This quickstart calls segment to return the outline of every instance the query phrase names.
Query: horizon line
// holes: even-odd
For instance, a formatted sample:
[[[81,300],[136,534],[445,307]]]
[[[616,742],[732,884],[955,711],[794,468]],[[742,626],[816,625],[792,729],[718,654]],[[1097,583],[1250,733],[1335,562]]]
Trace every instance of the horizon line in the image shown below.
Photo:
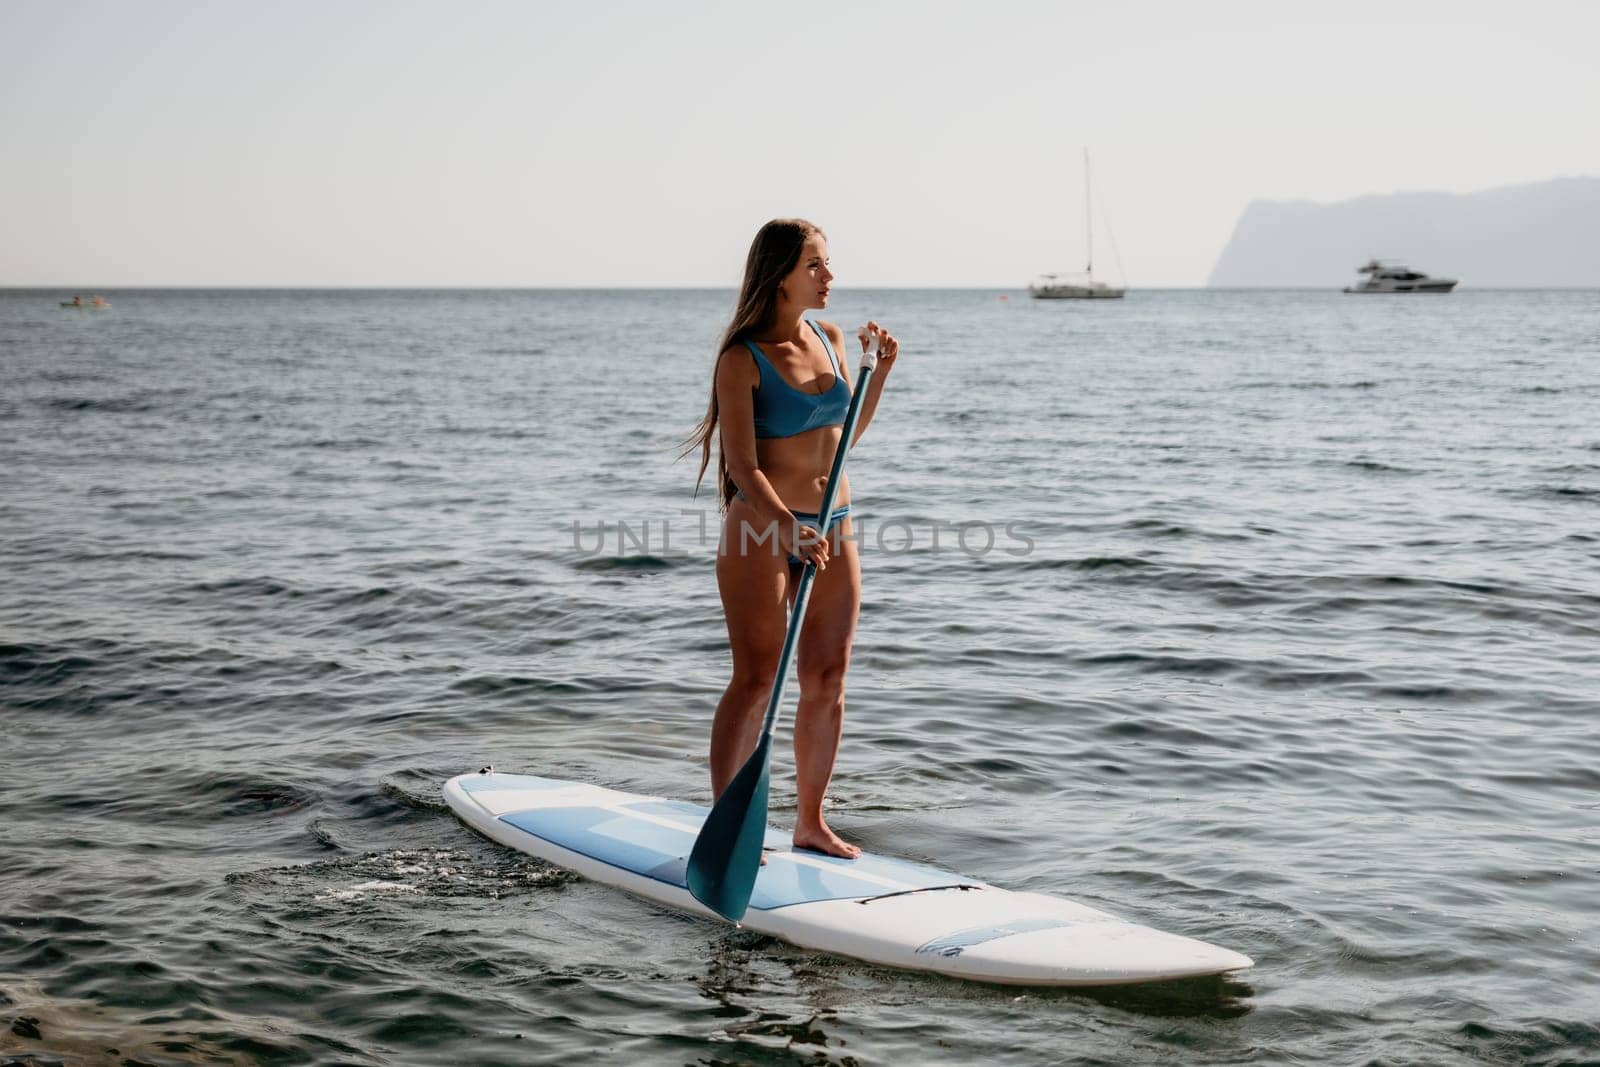
[[[297,284],[267,285],[125,284],[106,286],[33,284],[25,285],[0,285],[0,293],[60,293],[68,290],[76,295],[91,293],[187,291],[204,292],[737,292],[739,285],[333,285]],[[1178,285],[1126,286],[1130,292],[1210,291],[1215,292],[1278,291],[1327,292],[1337,281],[1319,285],[1237,286]],[[1027,286],[963,285],[877,285],[839,288],[837,293],[894,291],[1027,293]],[[1600,284],[1578,285],[1498,285],[1478,286],[1458,284],[1457,289],[1475,289],[1481,291],[1588,291],[1600,289]]]

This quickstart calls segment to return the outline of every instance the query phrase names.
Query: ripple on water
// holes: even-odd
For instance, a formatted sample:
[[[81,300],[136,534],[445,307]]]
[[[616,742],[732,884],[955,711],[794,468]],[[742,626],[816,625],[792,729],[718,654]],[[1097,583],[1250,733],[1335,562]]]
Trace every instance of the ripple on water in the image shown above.
[[[567,875],[473,836],[440,803],[441,780],[485,764],[704,801],[706,735],[731,662],[707,544],[617,544],[616,515],[670,516],[692,533],[692,473],[669,446],[704,410],[711,354],[729,293],[130,293],[91,327],[29,308],[36,295],[0,292],[0,336],[14,384],[0,401],[7,455],[0,498],[0,815],[8,829],[0,879],[0,1058],[222,1062],[987,1062],[1586,1062],[1595,1058],[1596,774],[1595,440],[1592,294],[1461,293],[1435,304],[1362,305],[1312,293],[1150,293],[1117,309],[1053,308],[976,293],[839,293],[839,316],[906,321],[921,339],[851,464],[862,527],[904,521],[914,544],[863,539],[863,598],[831,811],[841,831],[872,848],[1012,887],[1067,894],[1147,923],[1249,951],[1259,967],[1235,979],[1148,989],[1043,994],[897,974],[692,919]],[[553,352],[649,374],[652,393],[629,399],[595,376],[552,373]],[[794,817],[791,687],[773,767],[773,819]],[[931,526],[981,518],[1000,536],[987,554],[929,541]],[[1003,376],[971,374],[998,345],[1013,355]]]
[[[316,904],[337,907],[360,904],[378,905],[387,897],[470,897],[495,899],[557,889],[576,880],[576,875],[543,862],[497,850],[486,857],[459,849],[398,849],[385,852],[333,858],[299,865],[228,875],[227,883],[255,895],[264,907],[297,909]]]

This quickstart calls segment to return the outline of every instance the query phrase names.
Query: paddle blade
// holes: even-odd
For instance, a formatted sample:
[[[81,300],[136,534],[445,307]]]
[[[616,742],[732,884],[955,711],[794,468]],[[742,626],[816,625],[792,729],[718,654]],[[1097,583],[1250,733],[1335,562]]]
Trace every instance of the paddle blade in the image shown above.
[[[766,833],[770,761],[770,736],[764,738],[710,811],[695,842],[687,864],[687,885],[693,897],[730,921],[738,922],[746,912],[759,870],[762,849]]]

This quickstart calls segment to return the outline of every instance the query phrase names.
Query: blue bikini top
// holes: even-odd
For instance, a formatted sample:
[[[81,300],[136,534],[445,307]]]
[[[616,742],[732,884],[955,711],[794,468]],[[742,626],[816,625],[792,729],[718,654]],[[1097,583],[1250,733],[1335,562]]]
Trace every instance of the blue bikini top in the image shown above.
[[[835,381],[832,387],[820,395],[799,390],[787,383],[764,355],[754,341],[746,339],[745,343],[755,357],[760,374],[760,383],[754,396],[754,431],[757,439],[790,437],[817,428],[843,424],[851,396],[851,389],[841,372],[837,357],[824,331],[813,320],[806,320],[822,341],[833,368]]]

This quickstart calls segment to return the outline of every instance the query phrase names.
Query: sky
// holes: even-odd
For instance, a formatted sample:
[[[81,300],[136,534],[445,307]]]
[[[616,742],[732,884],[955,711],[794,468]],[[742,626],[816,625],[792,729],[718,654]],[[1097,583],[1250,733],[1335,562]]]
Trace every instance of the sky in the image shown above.
[[[1096,191],[1096,275],[1142,287],[1200,286],[1251,199],[1333,200],[1400,190],[1464,191],[1599,172],[1600,2],[1409,0],[1405,3],[1103,2],[988,3],[526,2],[32,2],[0,0],[0,286],[735,287],[751,236],[768,217],[800,215],[826,229],[838,286],[1023,286],[1041,271],[1081,269],[1084,253],[1083,149],[1092,151]]]

